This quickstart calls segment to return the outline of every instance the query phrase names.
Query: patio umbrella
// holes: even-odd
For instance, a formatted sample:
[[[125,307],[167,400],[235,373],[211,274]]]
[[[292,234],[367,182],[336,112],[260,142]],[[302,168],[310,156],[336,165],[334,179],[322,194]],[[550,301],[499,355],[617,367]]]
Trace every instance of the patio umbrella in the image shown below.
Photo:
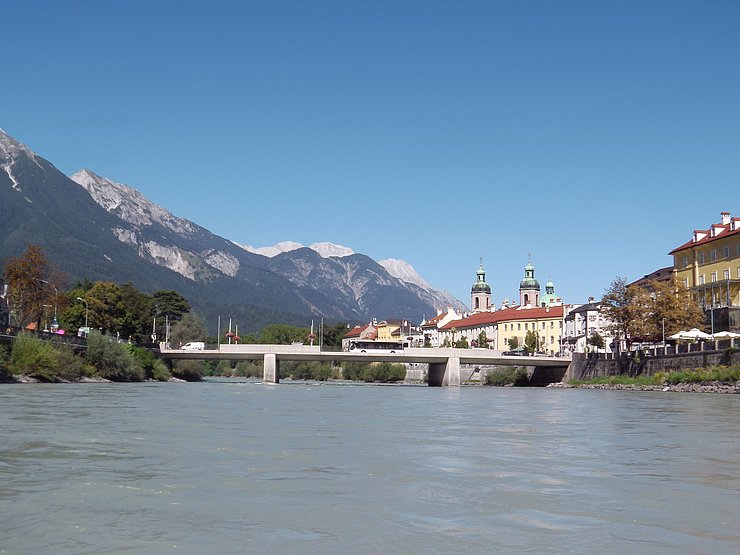
[[[729,339],[740,338],[740,334],[733,332],[726,331],[722,331],[714,334],[711,337],[714,339]]]
[[[678,340],[705,340],[710,338],[711,336],[707,334],[696,328],[694,328],[688,331],[681,331],[669,337],[669,339]]]

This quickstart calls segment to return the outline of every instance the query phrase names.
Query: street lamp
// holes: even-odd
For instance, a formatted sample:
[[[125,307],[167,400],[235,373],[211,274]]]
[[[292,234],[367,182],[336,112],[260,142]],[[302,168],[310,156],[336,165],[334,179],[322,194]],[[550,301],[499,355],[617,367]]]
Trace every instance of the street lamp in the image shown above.
[[[85,328],[86,328],[85,332],[87,333],[88,329],[88,311],[89,307],[88,302],[84,299],[80,297],[76,297],[77,300],[84,302],[86,307],[85,316]]]

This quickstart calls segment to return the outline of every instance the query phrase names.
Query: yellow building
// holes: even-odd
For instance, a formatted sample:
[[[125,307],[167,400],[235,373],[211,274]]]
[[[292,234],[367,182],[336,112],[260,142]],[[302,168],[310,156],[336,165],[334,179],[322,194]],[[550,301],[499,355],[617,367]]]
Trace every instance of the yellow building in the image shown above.
[[[708,312],[708,319],[715,331],[723,330],[736,331],[740,326],[740,218],[732,218],[729,212],[721,212],[721,223],[713,224],[708,230],[695,230],[691,240],[669,252],[674,257],[674,273],[678,282],[690,289],[699,306]]]

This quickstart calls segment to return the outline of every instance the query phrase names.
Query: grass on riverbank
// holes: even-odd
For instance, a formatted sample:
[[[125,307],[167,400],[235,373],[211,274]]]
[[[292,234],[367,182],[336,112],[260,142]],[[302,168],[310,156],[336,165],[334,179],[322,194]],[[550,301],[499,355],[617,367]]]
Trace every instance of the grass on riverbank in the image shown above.
[[[588,385],[626,385],[649,386],[672,385],[683,383],[701,383],[710,382],[733,383],[740,381],[740,366],[718,366],[712,367],[666,372],[659,372],[650,376],[638,376],[632,377],[625,375],[618,375],[598,377],[591,380],[572,380],[568,383],[573,386]]]

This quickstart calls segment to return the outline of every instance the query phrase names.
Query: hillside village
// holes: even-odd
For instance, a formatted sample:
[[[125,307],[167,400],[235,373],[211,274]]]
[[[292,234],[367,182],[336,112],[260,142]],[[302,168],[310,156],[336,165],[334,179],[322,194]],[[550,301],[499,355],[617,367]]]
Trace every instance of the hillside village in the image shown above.
[[[505,300],[498,307],[492,301],[493,288],[486,280],[486,271],[481,260],[471,291],[470,312],[462,312],[452,307],[439,307],[436,315],[416,325],[404,319],[375,320],[349,330],[342,341],[346,351],[354,340],[400,341],[416,347],[462,347],[495,349],[515,354],[523,352],[528,333],[536,353],[563,356],[595,350],[610,353],[627,347],[616,336],[614,323],[608,318],[602,301],[591,297],[584,303],[567,303],[556,294],[554,282],[548,280],[543,291],[530,258],[519,286],[519,301],[517,305]],[[692,299],[705,314],[707,332],[740,332],[740,218],[733,218],[729,212],[721,212],[719,223],[712,224],[708,229],[694,231],[690,240],[672,250],[673,265],[653,271],[628,285],[648,289],[652,283],[675,280],[676,286],[688,289]]]

